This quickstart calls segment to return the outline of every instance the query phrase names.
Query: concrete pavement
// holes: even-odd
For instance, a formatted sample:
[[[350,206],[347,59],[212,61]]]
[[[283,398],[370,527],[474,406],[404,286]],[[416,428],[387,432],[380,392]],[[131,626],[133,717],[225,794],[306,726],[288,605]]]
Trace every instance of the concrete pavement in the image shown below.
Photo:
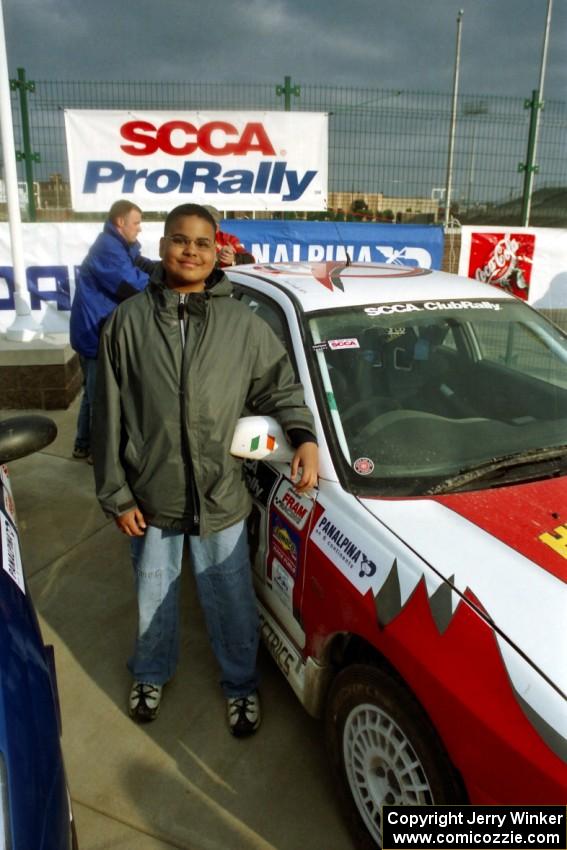
[[[232,738],[225,726],[224,703],[217,684],[217,672],[196,600],[190,570],[185,570],[182,589],[182,638],[180,666],[175,680],[166,687],[160,716],[154,723],[140,728],[127,717],[125,706],[130,681],[125,666],[135,628],[134,597],[127,542],[101,512],[94,496],[92,467],[71,457],[78,399],[68,411],[48,411],[60,430],[55,442],[38,454],[13,462],[10,470],[20,529],[24,567],[46,642],[54,643],[63,720],[63,745],[81,850],[169,850],[353,850],[354,846],[343,823],[328,771],[322,736],[322,724],[307,715],[264,649],[260,653],[264,723],[256,736],[243,742]],[[23,412],[2,410],[0,418]]]

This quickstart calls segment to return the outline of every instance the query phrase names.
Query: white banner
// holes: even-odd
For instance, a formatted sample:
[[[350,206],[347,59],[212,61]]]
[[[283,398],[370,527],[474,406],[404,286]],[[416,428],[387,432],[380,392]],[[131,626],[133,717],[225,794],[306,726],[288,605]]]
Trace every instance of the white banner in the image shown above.
[[[496,227],[476,228],[464,227],[463,232],[459,274],[475,278],[475,272],[470,274],[472,256],[478,262],[485,278],[506,276],[505,265],[518,266],[528,284],[528,301],[538,308],[567,308],[567,231],[556,229],[524,229],[531,239],[514,248],[522,229],[503,231]],[[75,288],[76,271],[103,226],[103,222],[60,222],[56,223],[23,223],[22,230],[27,283],[33,316],[48,334],[68,334],[69,312]],[[275,262],[294,259],[297,247],[297,258],[306,261],[332,259],[325,251],[325,239],[337,240],[337,223],[286,222],[229,220],[225,229],[235,233],[260,262]],[[357,243],[349,228],[360,229],[358,240],[367,232],[368,259],[387,262],[387,252],[404,257],[406,262],[413,257],[410,250],[401,251],[398,246],[410,243],[406,225],[382,225],[386,233],[373,239],[374,224],[338,224],[343,246]],[[14,283],[8,223],[0,223],[0,332],[4,332],[14,319]],[[140,238],[143,256],[158,259],[159,240],[163,233],[163,222],[143,222]],[[440,264],[442,245],[431,245],[421,238],[435,261],[429,264],[436,269]],[[303,244],[289,244],[288,224],[296,241],[302,224],[307,230]],[[497,245],[496,258],[478,254],[477,246],[492,253]],[[534,250],[531,265],[526,260],[531,243]],[[472,233],[486,235],[483,242],[472,238]],[[435,229],[425,228],[426,234],[434,235]],[[324,252],[322,257],[312,252],[313,248]]]
[[[47,334],[69,334],[69,310],[74,295],[77,270],[103,226],[102,222],[80,222],[74,223],[22,223],[22,231],[27,283],[33,317]],[[0,332],[4,332],[15,318],[14,295],[14,277],[11,256],[9,228],[8,223],[0,223]],[[163,223],[157,222],[147,223],[143,221],[141,239],[144,256],[155,259],[159,256],[159,240],[163,232]]]
[[[459,274],[494,284],[512,293],[538,309],[554,310],[567,308],[567,230],[547,228],[535,228],[487,226],[464,226],[462,230],[459,266]]]
[[[118,198],[131,199],[148,211],[170,210],[178,204],[189,202],[212,204],[220,210],[325,210],[327,205],[328,149],[328,117],[326,113],[216,111],[194,112],[98,110],[65,110],[65,119],[72,202],[75,211],[107,211]]]

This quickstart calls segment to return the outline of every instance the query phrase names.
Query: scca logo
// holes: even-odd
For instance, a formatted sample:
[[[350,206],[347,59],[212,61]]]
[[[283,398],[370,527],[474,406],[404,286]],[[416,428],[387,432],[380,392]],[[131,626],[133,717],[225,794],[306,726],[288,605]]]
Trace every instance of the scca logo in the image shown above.
[[[209,155],[214,156],[234,154],[240,156],[255,152],[267,156],[275,156],[276,152],[262,124],[258,122],[248,122],[241,133],[234,125],[224,121],[212,121],[204,124],[199,128],[189,122],[181,120],[169,121],[158,127],[147,121],[138,120],[125,123],[120,130],[120,136],[132,144],[120,144],[122,152],[135,156],[151,155],[160,150],[167,154],[178,156],[186,156],[200,150]]]
[[[342,339],[336,339],[328,340],[328,345],[330,349],[334,350],[339,349],[356,348],[360,348],[360,345],[357,339],[353,338],[346,338]]]

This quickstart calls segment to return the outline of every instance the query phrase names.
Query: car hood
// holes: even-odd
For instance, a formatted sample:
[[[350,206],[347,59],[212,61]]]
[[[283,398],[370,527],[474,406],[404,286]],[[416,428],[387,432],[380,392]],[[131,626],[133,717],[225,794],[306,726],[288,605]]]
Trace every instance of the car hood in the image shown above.
[[[541,675],[565,696],[567,692],[567,524],[567,478],[542,482],[426,498],[396,499],[359,499],[368,510],[454,588],[452,603],[453,613],[464,595],[477,601],[476,607],[495,632],[501,654],[518,697],[544,718],[549,704],[548,695],[535,693],[529,666],[537,669]],[[562,701],[563,725],[567,714]]]

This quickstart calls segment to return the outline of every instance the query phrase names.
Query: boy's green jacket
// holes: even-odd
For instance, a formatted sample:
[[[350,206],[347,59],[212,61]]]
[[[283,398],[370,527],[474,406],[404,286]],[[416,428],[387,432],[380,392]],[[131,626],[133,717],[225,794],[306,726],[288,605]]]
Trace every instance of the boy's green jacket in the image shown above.
[[[232,285],[223,272],[214,272],[214,282],[204,292],[185,296],[164,286],[162,263],[158,263],[146,290],[119,305],[103,328],[100,342],[92,432],[97,496],[104,511],[114,517],[138,505],[150,525],[186,531],[194,526],[194,505],[199,505],[199,532],[203,535],[220,530],[239,521],[249,513],[251,502],[243,477],[242,461],[228,453],[236,424],[243,412],[276,416],[285,431],[299,427],[315,433],[312,415],[304,402],[302,386],[297,383],[288,356],[270,327],[247,307],[231,297]]]

